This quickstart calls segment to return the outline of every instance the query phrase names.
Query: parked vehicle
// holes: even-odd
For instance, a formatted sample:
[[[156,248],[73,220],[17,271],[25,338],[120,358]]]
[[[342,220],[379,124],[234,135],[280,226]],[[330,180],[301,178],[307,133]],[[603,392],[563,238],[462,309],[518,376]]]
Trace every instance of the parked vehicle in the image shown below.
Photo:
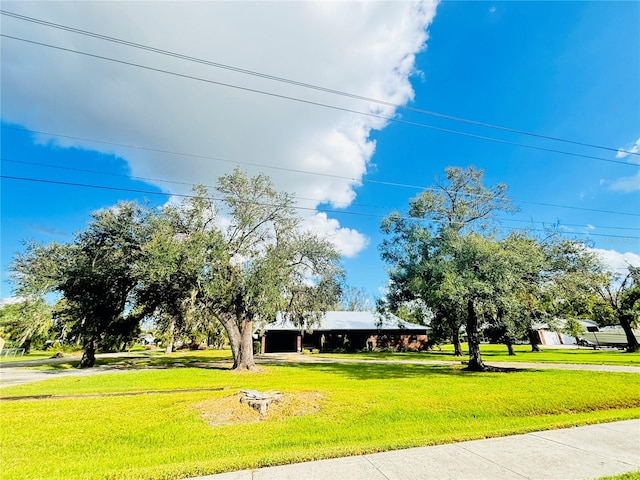
[[[604,327],[595,331],[583,332],[578,340],[579,345],[591,346],[595,348],[605,346],[623,348],[627,346],[627,339],[625,333],[621,327]],[[635,336],[640,342],[640,331],[634,331]]]

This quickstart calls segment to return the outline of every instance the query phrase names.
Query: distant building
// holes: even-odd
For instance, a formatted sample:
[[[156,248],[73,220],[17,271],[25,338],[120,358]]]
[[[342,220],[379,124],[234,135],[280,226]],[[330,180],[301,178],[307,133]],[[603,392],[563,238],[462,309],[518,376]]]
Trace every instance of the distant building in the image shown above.
[[[560,331],[552,330],[547,323],[539,323],[533,326],[538,333],[541,345],[573,345],[577,343],[576,338]],[[596,322],[588,319],[577,320],[582,326],[583,332],[591,332],[598,331],[598,326]],[[562,319],[556,319],[557,327],[561,329],[565,327],[566,320]]]
[[[260,337],[261,343],[261,353],[282,352],[300,352],[304,349],[317,349],[321,351],[331,351],[340,349],[357,350],[363,350],[377,348],[391,348],[398,347],[410,349],[425,349],[428,340],[426,326],[406,322],[394,315],[382,315],[372,312],[328,311],[324,314],[320,323],[309,332],[283,319],[283,315],[279,314],[275,323],[266,327]]]
[[[141,335],[139,339],[140,344],[146,346],[151,346],[156,344],[156,340],[154,336],[150,333],[146,333],[146,334]]]
[[[542,345],[573,345],[577,344],[596,347],[605,346],[610,346],[623,347],[627,345],[627,341],[626,334],[620,326],[612,326],[599,328],[597,322],[586,319],[578,319],[583,331],[577,339],[574,337],[562,332],[551,330],[548,324],[542,323],[535,325],[534,328],[537,332]],[[555,319],[559,329],[562,329],[565,325],[566,321],[562,319]],[[640,331],[633,330],[635,336],[640,342]]]

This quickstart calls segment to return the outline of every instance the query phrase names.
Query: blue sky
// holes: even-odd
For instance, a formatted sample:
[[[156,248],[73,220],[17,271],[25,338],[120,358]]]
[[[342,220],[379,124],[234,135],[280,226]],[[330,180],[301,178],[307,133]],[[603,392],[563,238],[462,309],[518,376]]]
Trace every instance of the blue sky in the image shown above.
[[[330,3],[209,3],[3,2],[3,10],[221,63],[457,117],[614,149],[589,148],[357,101],[177,60],[4,16],[1,33],[189,75],[356,110],[380,113],[405,121],[503,140],[507,144],[344,112],[177,77],[9,39],[2,38],[2,175],[144,191],[139,193],[1,178],[2,298],[11,295],[6,269],[23,239],[66,242],[87,222],[91,211],[111,205],[122,199],[143,199],[160,206],[169,197],[154,193],[184,193],[189,187],[158,181],[215,184],[215,177],[233,168],[236,161],[261,165],[244,167],[271,175],[279,188],[296,192],[301,206],[332,210],[324,216],[307,214],[309,227],[331,236],[345,253],[343,260],[349,283],[378,296],[386,281],[385,267],[379,259],[380,219],[393,210],[405,211],[408,201],[420,190],[375,182],[428,186],[450,165],[484,168],[486,184],[505,183],[520,212],[503,218],[504,229],[560,224],[570,237],[590,239],[612,269],[628,263],[640,264],[640,156],[618,154],[615,149],[636,149],[640,138],[640,2],[556,2]],[[512,145],[522,144],[599,158],[593,159]],[[202,157],[161,154],[157,150],[194,154]],[[286,172],[282,168],[315,172],[321,175]],[[62,134],[66,137],[29,133],[24,130]]]

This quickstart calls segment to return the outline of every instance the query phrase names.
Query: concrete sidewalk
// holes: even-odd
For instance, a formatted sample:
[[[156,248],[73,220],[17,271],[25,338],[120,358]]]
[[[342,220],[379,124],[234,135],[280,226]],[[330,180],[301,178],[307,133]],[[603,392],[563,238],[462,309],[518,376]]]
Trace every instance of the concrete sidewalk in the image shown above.
[[[359,456],[340,458],[199,477],[191,480],[427,480],[465,480],[550,479],[558,480],[591,479],[640,470],[640,420],[626,421],[565,429],[535,432],[533,433],[429,447],[416,448]]]

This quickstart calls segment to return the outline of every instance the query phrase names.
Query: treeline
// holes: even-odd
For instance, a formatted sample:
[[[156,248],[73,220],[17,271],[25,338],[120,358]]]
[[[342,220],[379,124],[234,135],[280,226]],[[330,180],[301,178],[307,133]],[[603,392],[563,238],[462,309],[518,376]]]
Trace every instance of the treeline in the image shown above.
[[[304,228],[291,196],[275,190],[270,179],[262,174],[251,178],[237,170],[218,179],[215,200],[204,186],[196,186],[191,195],[158,209],[127,202],[94,213],[88,226],[67,244],[30,242],[14,258],[10,271],[16,295],[24,301],[0,309],[0,332],[18,345],[54,337],[83,347],[82,368],[94,365],[96,349],[116,349],[139,335],[142,322],[149,322],[164,335],[169,352],[175,339],[196,334],[208,337],[208,344],[224,338],[231,345],[235,369],[253,369],[253,335],[260,325],[272,322],[280,310],[302,329],[316,324],[324,311],[337,308],[342,296],[346,309],[369,308],[365,293],[344,287],[339,253],[330,241]],[[602,325],[620,324],[626,333],[629,352],[639,348],[632,329],[638,320],[640,303],[640,268],[630,266],[626,277],[608,271],[584,242],[566,239],[552,229],[543,233],[517,230],[501,235],[497,215],[515,211],[503,184],[485,188],[481,169],[446,168],[446,177],[410,201],[407,213],[392,212],[382,223],[381,258],[390,266],[386,296],[377,303],[381,312],[390,311],[406,319],[429,325],[432,338],[451,339],[460,355],[460,336],[463,331],[469,339],[469,369],[485,369],[478,345],[481,331],[511,347],[514,342],[531,337],[536,323],[563,319],[573,334],[580,330],[575,319],[592,317]],[[52,307],[44,299],[50,293],[59,299]]]
[[[235,369],[253,369],[253,333],[258,324],[273,321],[278,311],[286,311],[291,320],[302,326],[318,320],[319,314],[338,301],[343,273],[339,264],[339,254],[333,244],[303,227],[290,195],[276,191],[270,179],[262,174],[251,178],[236,169],[232,174],[219,177],[216,190],[219,200],[214,200],[205,187],[195,186],[192,195],[180,202],[170,203],[158,210],[129,202],[122,202],[111,208],[95,212],[89,225],[69,243],[27,243],[25,251],[15,256],[11,270],[16,295],[26,300],[12,309],[32,309],[24,315],[3,315],[3,324],[21,342],[53,329],[62,337],[80,344],[84,351],[81,368],[94,365],[96,348],[127,341],[138,335],[142,320],[151,321],[168,336],[169,349],[174,338],[194,330],[220,335],[222,329],[232,348]],[[47,316],[46,294],[57,294],[59,299]]]
[[[526,230],[513,231],[508,235],[500,235],[499,222],[495,215],[515,211],[503,184],[485,188],[482,183],[483,172],[472,167],[466,168],[446,168],[446,177],[410,201],[407,215],[394,212],[383,221],[382,230],[386,237],[380,247],[382,258],[390,265],[390,278],[387,295],[380,304],[381,309],[411,317],[414,312],[423,317],[426,310],[433,337],[451,338],[460,355],[460,331],[465,330],[469,345],[469,370],[485,370],[479,348],[479,334],[481,330],[499,338],[511,348],[514,341],[530,337],[535,323],[566,319],[575,332],[577,318],[595,318],[603,325],[620,324],[626,333],[629,351],[636,351],[639,345],[631,329],[637,320],[640,295],[640,269],[629,266],[629,274],[622,277],[608,271],[593,251],[582,242],[564,239],[552,229],[536,237]]]

